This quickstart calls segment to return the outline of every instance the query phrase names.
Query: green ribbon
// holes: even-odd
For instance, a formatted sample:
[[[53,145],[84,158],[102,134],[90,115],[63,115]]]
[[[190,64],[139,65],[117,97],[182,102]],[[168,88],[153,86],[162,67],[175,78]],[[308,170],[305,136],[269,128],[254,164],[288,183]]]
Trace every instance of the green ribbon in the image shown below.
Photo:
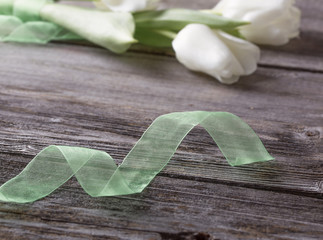
[[[54,40],[79,40],[82,38],[77,35],[54,23],[42,20],[40,16],[40,11],[45,4],[53,2],[50,0],[0,0],[0,41],[7,42],[13,41],[11,42],[35,43],[44,44]]]
[[[48,0],[10,0],[13,4],[13,15],[19,18],[23,21],[40,21],[41,19],[40,15],[40,11],[45,4],[53,2],[54,1]]]
[[[35,201],[46,196],[59,187],[74,175],[84,190],[92,197],[125,195],[141,192],[167,164],[186,135],[199,123],[211,136],[218,146],[230,165],[235,166],[274,159],[269,154],[256,134],[247,124],[238,117],[230,113],[224,112],[208,112],[199,111],[195,112],[180,112],[163,115],[157,118],[145,132],[141,138],[127,155],[121,165],[117,166],[109,154],[101,151],[86,148],[63,146],[50,146],[41,151],[26,167],[21,173],[4,184],[0,188],[0,201],[23,203]]]

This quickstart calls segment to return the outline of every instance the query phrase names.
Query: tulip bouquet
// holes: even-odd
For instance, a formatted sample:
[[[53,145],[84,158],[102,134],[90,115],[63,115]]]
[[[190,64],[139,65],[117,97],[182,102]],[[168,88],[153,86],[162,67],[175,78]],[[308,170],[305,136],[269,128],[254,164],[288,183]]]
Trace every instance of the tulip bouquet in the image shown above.
[[[294,0],[273,0],[269,1],[255,0],[221,0],[213,9],[203,10],[175,9],[159,9],[159,0],[92,0],[97,9],[60,4],[50,0],[0,0],[0,41],[6,41],[46,43],[52,40],[75,40],[84,39],[117,53],[122,53],[128,50],[132,44],[137,43],[154,47],[173,47],[178,61],[191,70],[205,73],[214,77],[223,83],[230,84],[237,82],[240,76],[249,75],[255,71],[260,57],[260,50],[255,44],[281,45],[287,43],[290,39],[299,36],[300,10],[294,6]]]

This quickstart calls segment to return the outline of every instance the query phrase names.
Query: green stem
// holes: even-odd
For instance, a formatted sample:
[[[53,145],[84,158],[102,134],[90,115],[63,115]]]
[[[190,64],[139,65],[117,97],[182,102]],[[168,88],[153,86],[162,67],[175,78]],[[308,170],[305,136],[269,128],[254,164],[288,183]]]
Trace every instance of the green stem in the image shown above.
[[[171,31],[165,30],[155,30],[155,32],[161,35],[173,40],[177,35],[176,33]]]

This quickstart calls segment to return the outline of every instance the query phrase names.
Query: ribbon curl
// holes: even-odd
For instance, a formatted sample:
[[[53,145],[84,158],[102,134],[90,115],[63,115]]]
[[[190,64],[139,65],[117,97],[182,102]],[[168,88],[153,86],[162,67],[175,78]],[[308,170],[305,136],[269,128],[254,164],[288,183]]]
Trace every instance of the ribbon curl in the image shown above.
[[[163,115],[157,118],[145,132],[125,158],[121,165],[117,166],[109,154],[101,151],[86,148],[63,146],[50,146],[41,151],[25,168],[21,173],[4,184],[0,188],[0,201],[23,203],[35,201],[48,195],[59,187],[74,175],[84,190],[92,197],[125,195],[141,192],[167,164],[186,135],[197,125],[201,125],[212,137],[231,166],[235,166],[274,159],[269,154],[256,134],[247,124],[238,117],[230,113],[224,112],[210,112],[199,111],[195,112],[179,112]]]

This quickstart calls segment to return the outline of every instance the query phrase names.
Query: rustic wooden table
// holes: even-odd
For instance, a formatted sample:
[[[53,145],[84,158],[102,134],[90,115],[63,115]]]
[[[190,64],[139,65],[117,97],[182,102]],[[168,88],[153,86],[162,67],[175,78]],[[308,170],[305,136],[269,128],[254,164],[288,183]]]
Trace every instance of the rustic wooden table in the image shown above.
[[[184,141],[168,166],[155,179],[142,194],[117,197],[92,198],[85,193],[74,178],[46,198],[31,204],[16,204],[0,203],[0,239],[269,239],[323,239],[323,149],[321,141],[323,130],[323,10],[322,0],[298,0],[297,4],[303,12],[301,37],[282,47],[263,47],[261,63],[256,73],[231,86],[222,85],[213,79],[202,74],[192,73],[179,64],[169,51],[151,51],[140,46],[123,55],[115,55],[103,49],[92,46],[67,43],[51,43],[47,45],[19,44],[10,43],[0,44],[1,59],[0,68],[0,184],[17,175],[41,149],[51,144],[84,146],[109,152],[119,164],[155,117],[169,112],[199,110],[232,112],[242,117],[258,134],[271,154],[276,157],[274,161],[238,167],[230,167],[207,133],[200,128],[195,129]],[[211,8],[215,1],[210,0],[196,1],[168,1],[167,5],[197,8]]]

